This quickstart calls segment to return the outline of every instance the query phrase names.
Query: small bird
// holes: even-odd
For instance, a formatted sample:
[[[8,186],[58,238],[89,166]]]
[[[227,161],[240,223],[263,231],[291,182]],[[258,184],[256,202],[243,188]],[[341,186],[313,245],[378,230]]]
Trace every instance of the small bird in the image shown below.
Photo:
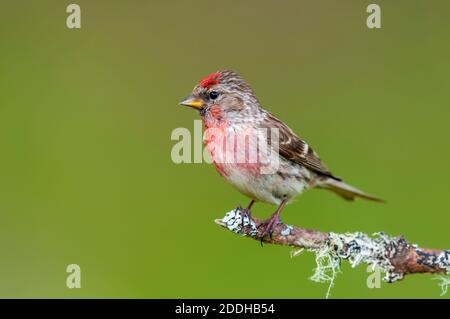
[[[339,178],[332,174],[309,145],[295,134],[287,125],[261,106],[253,91],[241,76],[230,70],[222,70],[210,74],[201,80],[194,88],[191,95],[179,103],[198,110],[205,127],[204,143],[218,172],[232,185],[251,200],[245,211],[248,215],[256,200],[278,206],[270,218],[262,223],[264,229],[261,233],[261,240],[267,235],[272,235],[273,228],[280,222],[280,214],[286,204],[309,188],[319,188],[329,190],[339,195],[346,200],[361,198],[379,202],[384,201],[345,183]],[[234,144],[226,144],[223,140],[246,136],[261,136],[260,132],[267,129],[276,130],[278,142],[272,139],[268,133],[262,143],[253,141],[244,143],[244,147],[238,147]],[[265,146],[272,151],[258,153],[258,161],[248,161],[250,151],[259,151],[259,145]],[[269,173],[263,173],[261,168],[268,162],[275,163],[273,170]],[[232,156],[240,155],[243,161],[227,161],[223,160],[230,152]],[[225,151],[226,145],[233,145]],[[224,138],[217,138],[220,134]]]

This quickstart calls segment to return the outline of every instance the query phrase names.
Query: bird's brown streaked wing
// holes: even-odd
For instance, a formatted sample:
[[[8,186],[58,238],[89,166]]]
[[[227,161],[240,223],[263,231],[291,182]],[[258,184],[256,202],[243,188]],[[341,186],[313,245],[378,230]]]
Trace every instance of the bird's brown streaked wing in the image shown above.
[[[306,167],[322,175],[328,176],[338,180],[341,180],[333,175],[310,146],[296,135],[288,126],[278,119],[272,114],[268,112],[268,116],[262,124],[261,122],[261,127],[268,128],[268,129],[273,128],[278,129],[279,139],[279,152],[281,156],[296,163]],[[270,140],[270,132],[268,135]]]

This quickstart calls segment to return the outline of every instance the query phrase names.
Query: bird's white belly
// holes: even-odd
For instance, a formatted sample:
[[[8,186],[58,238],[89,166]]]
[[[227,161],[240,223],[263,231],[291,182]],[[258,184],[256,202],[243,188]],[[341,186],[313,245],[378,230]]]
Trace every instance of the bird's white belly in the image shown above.
[[[226,173],[225,179],[243,194],[253,199],[272,204],[279,205],[284,198],[291,200],[295,197],[303,192],[309,186],[310,174],[306,169],[295,165],[294,167],[288,168],[282,166],[279,171],[271,174],[254,174],[254,171],[250,171],[237,167],[232,167],[228,164],[224,169]]]

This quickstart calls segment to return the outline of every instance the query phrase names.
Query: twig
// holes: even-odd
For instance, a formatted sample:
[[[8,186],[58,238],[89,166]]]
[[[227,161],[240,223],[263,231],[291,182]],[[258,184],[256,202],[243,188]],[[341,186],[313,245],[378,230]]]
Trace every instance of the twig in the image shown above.
[[[311,279],[320,282],[329,282],[331,288],[336,275],[340,269],[341,260],[347,260],[353,268],[362,263],[380,268],[385,274],[384,280],[389,283],[403,279],[405,275],[417,273],[450,274],[450,250],[442,250],[422,248],[408,242],[402,237],[392,237],[380,232],[371,237],[360,232],[343,234],[329,233],[292,226],[280,222],[274,229],[271,239],[268,235],[261,240],[265,243],[284,245],[293,247],[300,250],[304,249],[316,253],[316,259],[317,267]],[[235,233],[261,241],[260,235],[265,227],[260,227],[262,220],[248,216],[243,209],[239,207],[225,215],[222,219],[218,219],[214,222]],[[441,288],[446,291],[449,279],[445,277],[447,285]]]

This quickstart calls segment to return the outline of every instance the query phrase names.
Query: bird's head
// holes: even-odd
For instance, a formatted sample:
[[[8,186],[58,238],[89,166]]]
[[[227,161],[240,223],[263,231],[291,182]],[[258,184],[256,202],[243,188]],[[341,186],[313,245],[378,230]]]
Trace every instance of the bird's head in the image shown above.
[[[194,88],[190,96],[180,102],[179,104],[197,109],[202,117],[207,117],[211,115],[225,119],[235,117],[243,117],[252,112],[258,111],[259,105],[257,98],[248,84],[244,81],[242,77],[230,70],[222,70],[211,74],[202,79]]]

